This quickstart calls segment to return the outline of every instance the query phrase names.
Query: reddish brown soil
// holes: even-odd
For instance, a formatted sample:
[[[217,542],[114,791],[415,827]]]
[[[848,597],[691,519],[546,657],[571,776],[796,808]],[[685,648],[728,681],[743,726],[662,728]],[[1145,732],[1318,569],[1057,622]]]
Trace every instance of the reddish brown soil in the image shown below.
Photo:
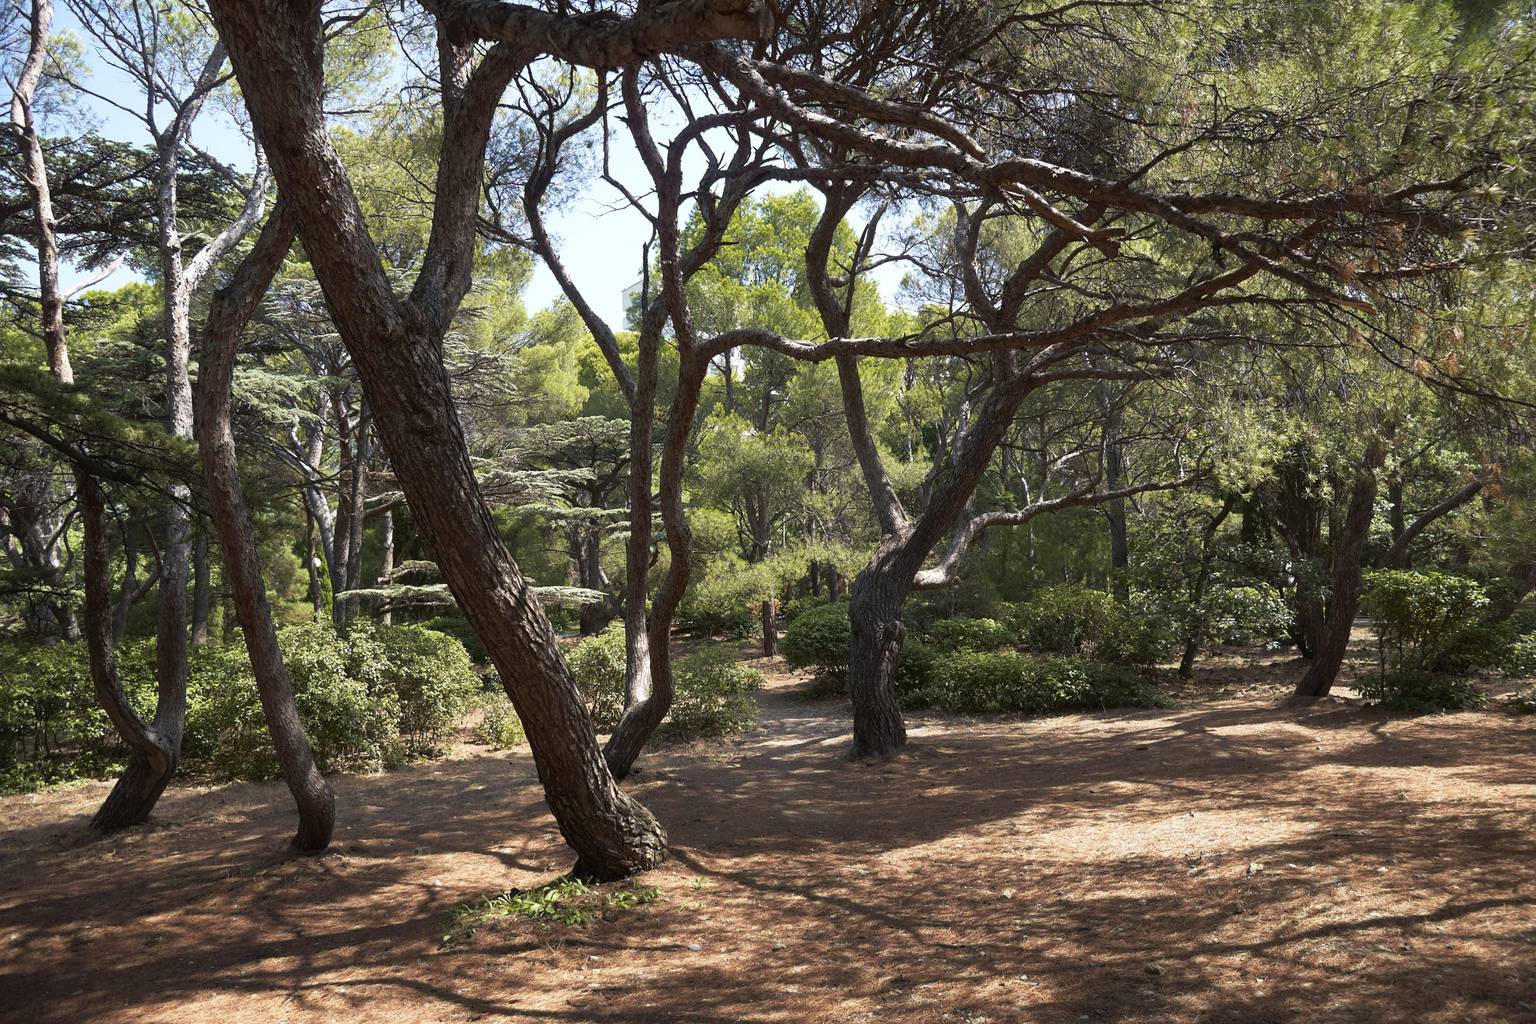
[[[85,838],[84,823],[104,784],[0,802],[0,1021],[307,1022],[344,1021],[795,1022],[1361,1022],[1536,1022],[1536,722],[1490,713],[1393,720],[1338,701],[1303,712],[1275,706],[1295,664],[1256,665],[1240,676],[1218,661],[1174,710],[1017,721],[914,720],[912,754],[888,765],[847,765],[846,708],[796,701],[788,676],[774,676],[760,731],[737,742],[666,750],[649,757],[633,788],[670,828],[675,856],[644,881],[662,890],[662,901],[578,928],[507,918],[446,952],[439,943],[454,904],[554,879],[570,862],[542,803],[527,756],[465,746],[452,759],[383,776],[338,778],[340,823],[333,852],[312,860],[284,856],[291,816],[280,784],[173,789],[152,825],[106,841]]]

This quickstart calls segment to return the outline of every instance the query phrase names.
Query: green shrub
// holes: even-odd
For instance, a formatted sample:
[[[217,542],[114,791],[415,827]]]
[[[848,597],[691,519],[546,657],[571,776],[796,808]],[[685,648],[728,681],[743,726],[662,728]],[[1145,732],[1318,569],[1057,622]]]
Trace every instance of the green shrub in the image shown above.
[[[1163,698],[1134,671],[1126,667],[1100,663],[1076,656],[1043,656],[1010,652],[962,653],[944,658],[934,668],[932,682],[924,695],[929,703],[940,710],[960,713],[1003,712],[1038,714],[1084,709],[1163,706]]]
[[[323,772],[374,771],[403,764],[407,750],[397,734],[401,711],[397,695],[385,685],[371,686],[353,674],[357,667],[374,653],[371,634],[360,634],[356,656],[328,624],[309,623],[279,629],[278,640],[294,689],[296,703],[317,762]],[[199,650],[193,671],[197,683],[190,687],[185,757],[189,766],[219,776],[247,779],[271,778],[279,773],[251,668],[240,645],[221,647],[207,645]]]
[[[851,637],[848,605],[845,601],[812,608],[790,621],[781,642],[781,652],[791,668],[812,669],[820,676],[837,679],[846,678]]]
[[[360,621],[342,638],[328,625],[306,624],[279,629],[278,637],[307,733],[322,771],[368,771],[400,765],[410,755],[436,753],[479,685],[465,650],[454,638],[417,626],[383,627]],[[34,785],[80,777],[97,777],[119,769],[127,753],[95,699],[84,644],[62,644],[51,647],[15,645],[0,653],[0,772],[7,772],[0,784]],[[278,769],[253,673],[242,641],[230,644],[206,643],[189,651],[188,708],[181,760],[189,771],[217,778],[260,779],[277,775]],[[153,641],[124,644],[118,651],[119,679],[142,715],[152,713],[155,689]]]
[[[1174,645],[1172,624],[1159,617],[1139,616],[1117,604],[1118,613],[1101,623],[1097,635],[1092,638],[1090,649],[1095,660],[1122,666],[1150,666],[1167,657]]]
[[[482,642],[462,612],[456,610],[419,623],[423,628],[453,637],[461,643],[474,664],[483,664],[487,662],[488,658]]]
[[[924,638],[927,644],[940,651],[990,651],[1013,647],[1015,638],[1014,632],[991,618],[949,618],[933,622],[926,631]]]
[[[392,695],[399,710],[396,730],[409,756],[430,756],[440,753],[452,730],[453,723],[465,711],[474,695],[480,690],[480,682],[465,647],[454,637],[415,625],[381,626],[362,620],[349,629],[346,636],[349,675],[366,683],[370,693]]]
[[[485,713],[477,729],[477,733],[484,743],[498,749],[510,749],[523,745],[526,741],[525,731],[506,693],[489,693],[484,696]]]
[[[1373,619],[1385,662],[1393,669],[1437,671],[1468,666],[1492,657],[1498,641],[1484,626],[1483,616],[1490,603],[1484,589],[1475,579],[1434,571],[1383,570],[1367,573],[1363,607]]]
[[[624,710],[626,663],[625,633],[623,622],[616,620],[599,633],[581,640],[567,652],[566,658],[587,703],[594,728],[600,731],[610,731],[615,727]]]
[[[1212,593],[1207,611],[1209,637],[1223,644],[1243,645],[1284,636],[1292,623],[1292,612],[1279,592],[1267,583],[1254,586],[1221,587]]]
[[[679,659],[674,665],[674,699],[662,732],[677,739],[726,735],[752,728],[757,720],[757,704],[749,693],[762,685],[762,675],[735,662],[733,652],[719,648]],[[612,731],[623,714],[625,697],[625,649],[623,624],[616,622],[599,634],[580,641],[566,656],[586,699],[595,730]]]
[[[735,662],[733,651],[718,649],[698,653],[679,660],[674,668],[675,693],[672,706],[664,725],[667,734],[677,738],[719,737],[747,731],[757,726],[758,706],[752,694],[763,685],[761,673]]]
[[[1058,585],[1041,590],[1030,600],[1015,606],[1012,622],[1021,645],[1032,651],[1049,654],[1088,655],[1099,661],[1130,665],[1152,664],[1166,656],[1172,646],[1171,628],[1161,618],[1137,615],[1109,594],[1076,583]]]
[[[791,622],[803,614],[815,608],[821,607],[835,602],[829,593],[819,595],[806,595],[785,600],[780,605],[780,614],[785,622]]]
[[[1123,611],[1112,595],[1077,584],[1062,584],[1040,590],[1031,599],[1015,607],[1015,625],[1021,645],[1031,650],[1044,653],[1081,654]]]
[[[909,637],[904,641],[898,660],[895,681],[895,686],[898,702],[905,709],[915,709],[927,706],[929,700],[927,692],[933,681],[934,673],[941,656],[939,652],[919,639]]]
[[[1520,678],[1536,676],[1536,631],[1516,638],[1507,645],[1500,660],[1500,668],[1508,675]]]
[[[10,641],[0,645],[0,792],[21,792],[78,779],[102,777],[120,770],[128,755],[105,713],[96,701],[86,646],[80,642],[46,645]],[[142,714],[152,710],[154,688],[151,645],[134,645],[121,651],[121,681],[131,701]]]
[[[1466,680],[1448,674],[1421,670],[1401,670],[1357,682],[1356,688],[1363,697],[1386,710],[1415,714],[1477,709],[1487,706],[1488,696]]]

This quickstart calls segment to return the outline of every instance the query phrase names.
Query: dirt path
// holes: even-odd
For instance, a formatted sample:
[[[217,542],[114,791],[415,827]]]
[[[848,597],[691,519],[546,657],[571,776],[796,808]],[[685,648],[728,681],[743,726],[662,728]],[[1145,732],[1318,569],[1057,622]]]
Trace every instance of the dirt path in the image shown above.
[[[106,791],[102,784],[0,803],[0,1020],[207,1022],[443,1021],[698,1022],[1234,1022],[1536,1022],[1536,723],[1489,713],[1394,721],[1340,704],[1303,712],[1276,709],[1274,686],[1164,711],[1091,715],[1023,722],[915,719],[913,754],[887,766],[845,764],[846,708],[796,700],[791,677],[776,673],[765,695],[763,728],[735,742],[666,750],[649,757],[633,787],[669,827],[675,857],[645,879],[664,893],[661,902],[577,929],[510,919],[445,952],[439,944],[450,907],[503,889],[544,884],[569,865],[524,756],[465,747],[455,758],[382,776],[338,778],[340,825],[333,853],[307,861],[282,856],[291,820],[280,784],[177,789],[166,796],[156,825],[105,842],[83,839],[84,819]]]

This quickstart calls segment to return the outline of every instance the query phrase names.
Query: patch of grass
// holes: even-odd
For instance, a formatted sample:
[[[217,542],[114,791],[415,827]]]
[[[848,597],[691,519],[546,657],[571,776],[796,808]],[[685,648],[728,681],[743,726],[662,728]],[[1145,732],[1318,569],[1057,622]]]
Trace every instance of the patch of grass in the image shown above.
[[[473,936],[482,926],[494,920],[509,917],[519,917],[532,921],[547,921],[566,927],[579,927],[591,923],[606,910],[630,910],[657,902],[662,897],[659,888],[634,884],[624,888],[604,893],[577,879],[567,877],[534,889],[508,891],[481,901],[458,905],[452,910],[442,938],[442,948],[451,948]]]

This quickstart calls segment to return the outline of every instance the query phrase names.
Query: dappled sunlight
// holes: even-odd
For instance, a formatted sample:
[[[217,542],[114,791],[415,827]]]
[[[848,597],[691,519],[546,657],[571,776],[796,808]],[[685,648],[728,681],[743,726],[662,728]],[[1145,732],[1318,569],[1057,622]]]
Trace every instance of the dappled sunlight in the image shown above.
[[[665,748],[645,758],[633,788],[668,826],[674,855],[644,879],[663,900],[580,928],[501,918],[449,951],[440,947],[450,908],[506,889],[539,887],[568,867],[569,856],[544,809],[528,757],[463,746],[452,759],[378,776],[338,777],[338,841],[320,858],[287,857],[287,795],[278,784],[173,790],[157,823],[110,840],[82,841],[80,818],[100,786],[8,800],[0,931],[12,953],[0,970],[0,991],[31,1020],[496,1019],[538,1021],[807,1021],[1009,1019],[1052,1021],[1270,1020],[1322,1014],[1337,1020],[1509,1022],[1528,1012],[1536,901],[1527,873],[1535,822],[1528,725],[1488,713],[1389,721],[1346,705],[1300,712],[1236,700],[1151,713],[1109,713],[1023,721],[922,719],[908,754],[888,763],[848,764],[842,704],[797,700],[792,677],[776,676],[764,692],[762,728],[732,741]]]

